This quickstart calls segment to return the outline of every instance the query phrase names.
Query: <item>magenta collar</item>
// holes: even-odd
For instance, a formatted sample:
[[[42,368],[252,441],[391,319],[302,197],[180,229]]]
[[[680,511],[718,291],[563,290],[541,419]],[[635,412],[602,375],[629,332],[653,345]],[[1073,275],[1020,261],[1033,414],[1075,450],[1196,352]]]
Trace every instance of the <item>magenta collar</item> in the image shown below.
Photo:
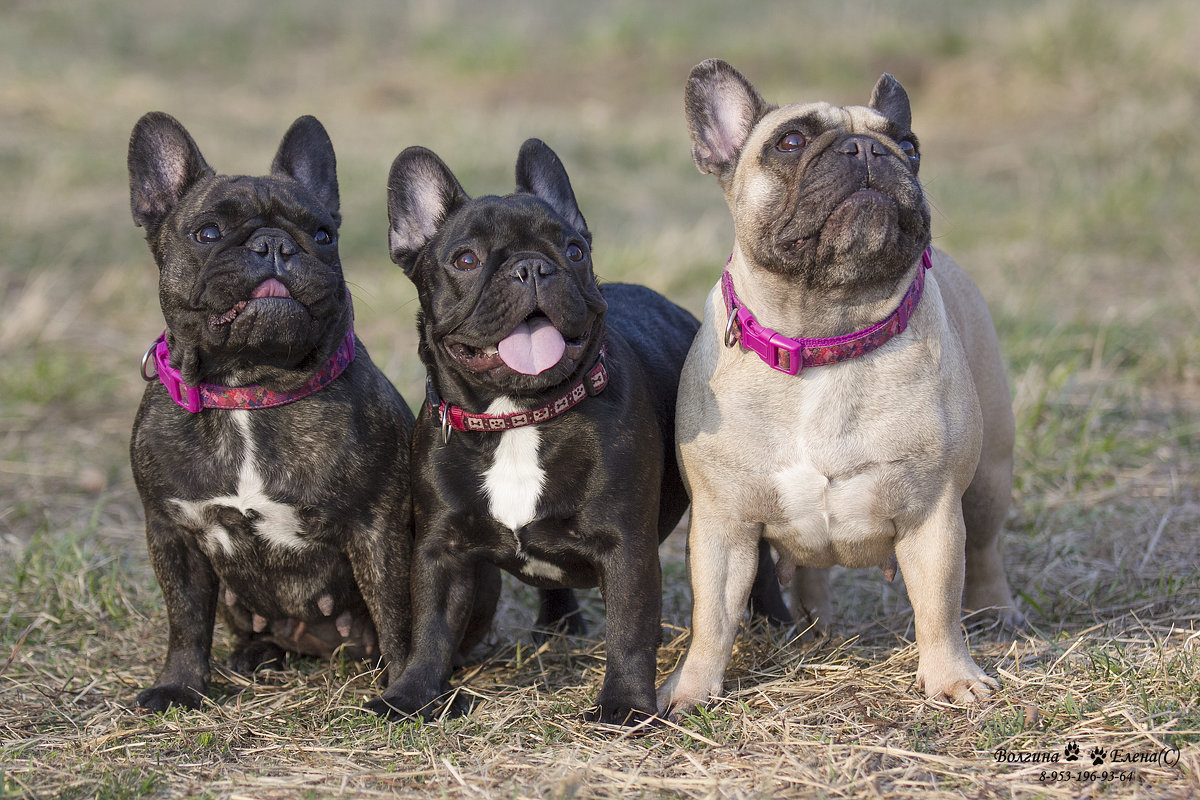
[[[931,250],[925,249],[917,274],[897,308],[884,320],[868,328],[838,337],[822,338],[789,338],[761,325],[742,303],[735,292],[729,271],[725,270],[722,277],[722,291],[728,316],[724,341],[728,348],[739,342],[743,349],[754,351],[770,368],[792,375],[798,375],[804,367],[828,365],[863,355],[879,347],[896,335],[904,331],[923,294],[926,270],[932,269]]]
[[[604,364],[605,351],[602,347],[600,357],[595,367],[563,395],[540,407],[524,411],[500,414],[472,413],[465,411],[462,407],[449,404],[440,398],[433,386],[432,377],[426,379],[427,402],[439,421],[442,431],[443,443],[448,442],[452,430],[480,432],[500,432],[542,423],[566,413],[580,403],[587,397],[599,394],[608,384],[608,374]]]
[[[324,388],[337,378],[355,358],[354,330],[351,326],[336,352],[306,383],[296,389],[285,392],[273,391],[257,385],[234,387],[203,383],[196,386],[189,386],[183,382],[179,370],[170,367],[170,357],[165,331],[144,354],[141,369],[142,377],[149,382],[157,378],[167,389],[172,400],[190,413],[197,413],[205,409],[259,409],[280,406],[302,399]],[[147,367],[152,360],[157,374],[147,374]]]

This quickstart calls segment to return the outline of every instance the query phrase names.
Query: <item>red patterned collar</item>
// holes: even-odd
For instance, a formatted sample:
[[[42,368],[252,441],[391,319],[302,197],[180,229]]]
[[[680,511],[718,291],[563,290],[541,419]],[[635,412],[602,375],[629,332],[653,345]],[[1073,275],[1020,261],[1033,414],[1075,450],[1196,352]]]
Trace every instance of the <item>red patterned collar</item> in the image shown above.
[[[190,413],[197,413],[205,409],[260,409],[280,406],[306,397],[326,387],[342,373],[355,357],[354,331],[351,326],[336,352],[306,383],[296,389],[285,392],[273,391],[257,385],[233,387],[202,383],[196,386],[184,384],[180,372],[170,366],[170,355],[164,331],[142,357],[141,375],[147,382],[156,378],[166,387],[172,400]],[[148,374],[147,369],[152,361],[157,374]]]
[[[838,337],[822,338],[790,338],[760,324],[742,303],[734,291],[732,277],[727,269],[722,275],[722,291],[728,316],[724,341],[728,348],[739,342],[743,349],[754,351],[770,368],[792,375],[798,375],[804,367],[827,365],[861,356],[879,347],[896,335],[904,331],[923,294],[926,271],[932,268],[931,250],[925,249],[917,274],[897,308],[884,320],[868,328]]]
[[[587,397],[599,394],[608,384],[608,374],[604,364],[605,351],[602,347],[596,366],[591,370],[567,392],[548,403],[533,409],[503,414],[471,413],[458,406],[449,404],[440,398],[434,388],[431,376],[427,378],[427,401],[432,412],[440,422],[443,443],[448,442],[452,430],[480,432],[500,432],[542,423],[561,415],[578,405]]]

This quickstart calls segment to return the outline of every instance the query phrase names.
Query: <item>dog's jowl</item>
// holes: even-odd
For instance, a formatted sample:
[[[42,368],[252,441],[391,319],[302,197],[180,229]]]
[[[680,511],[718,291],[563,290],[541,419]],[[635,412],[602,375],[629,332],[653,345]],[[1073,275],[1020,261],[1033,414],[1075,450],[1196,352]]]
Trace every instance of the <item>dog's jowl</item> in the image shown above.
[[[168,114],[150,113],[134,127],[129,152],[132,209],[159,267],[158,293],[167,329],[143,358],[142,374],[149,381],[134,423],[130,460],[145,512],[149,553],[165,599],[169,625],[166,663],[155,683],[137,696],[139,705],[159,711],[172,704],[197,707],[208,684],[214,620],[219,615],[234,635],[233,667],[242,672],[282,661],[285,651],[328,657],[338,651],[350,658],[382,659],[396,671],[406,657],[409,622],[407,579],[412,536],[408,468],[412,413],[354,335],[352,306],[338,255],[339,202],[334,152],[324,128],[311,116],[298,119],[283,138],[268,176],[222,176],[209,167],[188,132]]]
[[[719,693],[756,561],[755,545],[765,538],[781,553],[781,577],[796,573],[795,603],[818,627],[828,626],[832,610],[824,568],[879,566],[890,576],[898,566],[913,607],[919,658],[917,679],[927,694],[964,702],[988,696],[998,684],[972,662],[960,629],[961,608],[992,609],[1011,623],[1018,619],[997,543],[1011,494],[1014,427],[1008,387],[992,322],[976,286],[948,256],[930,247],[930,212],[918,175],[922,150],[912,130],[909,98],[896,80],[886,74],[877,83],[868,105],[840,107],[824,103],[770,106],[741,74],[722,61],[709,60],[693,69],[684,98],[695,163],[702,172],[716,174],[732,213],[736,240],[726,271],[708,298],[702,328],[687,358],[679,388],[677,440],[693,504],[689,546],[694,601],[692,641],[684,660],[659,691],[660,710],[681,714]]]
[[[452,651],[465,626],[467,609],[495,584],[479,585],[498,566],[557,597],[558,609],[543,607],[542,622],[550,622],[574,601],[567,590],[600,585],[607,611],[607,670],[591,717],[608,722],[629,723],[655,712],[654,682],[661,607],[658,543],[678,522],[688,502],[674,458],[674,408],[678,375],[699,321],[647,288],[620,284],[598,286],[592,268],[591,236],[560,160],[544,143],[530,139],[519,152],[514,195],[470,199],[446,165],[431,151],[411,147],[396,157],[388,184],[391,255],[416,285],[420,301],[420,355],[429,372],[429,392],[414,429],[413,489],[416,536],[413,565],[414,645],[405,671],[370,708],[379,713],[434,715],[449,686]]]

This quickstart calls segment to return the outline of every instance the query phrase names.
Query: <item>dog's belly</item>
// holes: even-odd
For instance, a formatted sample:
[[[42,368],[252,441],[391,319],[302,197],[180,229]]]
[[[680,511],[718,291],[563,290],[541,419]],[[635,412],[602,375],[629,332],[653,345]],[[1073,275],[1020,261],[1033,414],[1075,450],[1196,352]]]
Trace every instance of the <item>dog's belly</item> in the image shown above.
[[[763,519],[765,537],[803,566],[826,567],[836,564],[853,567],[870,566],[882,563],[893,553],[896,528],[893,520],[902,501],[887,489],[891,482],[886,478],[890,466],[877,464],[864,465],[852,474],[841,476],[827,474],[808,461],[799,461],[774,472],[767,484],[771,498],[758,507],[768,510]]]

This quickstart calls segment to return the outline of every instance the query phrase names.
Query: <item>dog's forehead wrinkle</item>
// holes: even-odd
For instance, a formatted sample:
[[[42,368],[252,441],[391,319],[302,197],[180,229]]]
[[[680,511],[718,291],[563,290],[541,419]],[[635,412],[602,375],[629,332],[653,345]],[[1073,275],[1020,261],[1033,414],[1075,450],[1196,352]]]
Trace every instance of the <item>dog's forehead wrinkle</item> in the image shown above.
[[[301,198],[293,182],[270,178],[239,176],[220,176],[207,186],[200,198],[204,216],[213,215],[232,222],[234,227],[249,223],[270,221],[279,228],[310,228],[319,225],[336,225],[335,221],[322,212],[320,206],[299,202]],[[211,195],[222,198],[214,202],[207,201]]]
[[[541,250],[559,243],[554,240],[563,238],[564,226],[560,218],[542,201],[528,195],[517,195],[515,199],[528,199],[530,203],[522,203],[522,209],[515,209],[500,198],[483,198],[489,201],[481,208],[482,214],[474,215],[464,223],[465,227],[457,232],[466,240],[475,241],[485,245],[502,260],[509,253],[531,250]]]
[[[863,106],[850,106],[845,108],[848,128],[852,133],[865,134],[889,134],[894,131],[896,127],[895,123],[875,109]]]

